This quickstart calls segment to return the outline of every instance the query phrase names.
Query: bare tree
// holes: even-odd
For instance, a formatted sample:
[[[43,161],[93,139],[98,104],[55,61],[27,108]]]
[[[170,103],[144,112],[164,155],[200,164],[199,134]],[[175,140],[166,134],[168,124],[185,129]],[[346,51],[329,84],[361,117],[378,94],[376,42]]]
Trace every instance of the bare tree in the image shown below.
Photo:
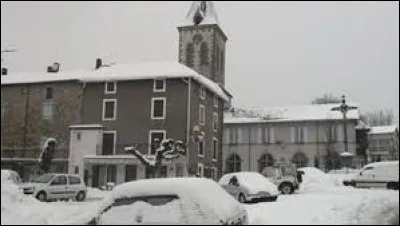
[[[390,125],[394,124],[394,115],[393,110],[389,109],[382,109],[384,110],[380,110],[369,112],[368,112],[360,116],[362,121],[366,122],[369,126],[381,126]]]
[[[175,141],[172,139],[165,139],[160,143],[158,139],[155,139],[157,147],[155,154],[155,158],[152,160],[149,159],[140,152],[139,151],[136,146],[125,147],[125,151],[135,156],[146,168],[146,170],[150,170],[153,174],[153,178],[160,178],[161,174],[162,164],[163,160],[171,161],[177,158],[182,155],[186,155],[186,150],[184,149],[184,145],[182,141]]]
[[[48,173],[53,159],[54,158],[54,154],[57,142],[54,138],[50,138],[45,141],[45,142],[41,153],[39,157],[39,161],[38,164],[39,168],[42,173]]]
[[[340,97],[336,97],[331,94],[325,94],[320,97],[318,97],[311,101],[311,104],[315,105],[326,104],[341,103],[341,99]]]

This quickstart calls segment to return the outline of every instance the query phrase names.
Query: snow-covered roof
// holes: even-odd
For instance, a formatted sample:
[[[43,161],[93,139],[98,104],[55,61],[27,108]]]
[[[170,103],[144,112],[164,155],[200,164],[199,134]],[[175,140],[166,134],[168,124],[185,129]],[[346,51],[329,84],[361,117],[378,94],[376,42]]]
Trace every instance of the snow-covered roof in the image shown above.
[[[249,123],[277,122],[302,121],[309,121],[332,120],[343,120],[343,116],[341,112],[337,111],[332,111],[331,109],[340,105],[338,104],[325,104],[323,105],[302,105],[298,106],[278,107],[259,108],[253,109],[249,109],[255,112],[264,117],[261,118],[235,117],[230,113],[225,114],[224,123],[228,124]],[[347,114],[347,118],[351,120],[359,120],[359,109],[355,110],[350,110]],[[359,106],[351,103],[347,105],[354,106]]]
[[[391,125],[389,126],[378,126],[370,127],[371,130],[370,130],[369,134],[382,134],[393,133],[397,130],[397,126],[395,125]]]
[[[221,187],[212,180],[204,178],[164,178],[162,179],[145,179],[122,184],[115,187],[108,198],[103,202],[102,207],[106,207],[110,205],[113,200],[124,198],[128,198],[141,196],[162,195],[177,195],[182,200],[183,204],[198,205],[201,211],[205,211],[207,218],[211,217],[217,224],[219,220],[226,220],[244,211],[243,207],[230,195]]]
[[[95,71],[77,72],[40,73],[10,74],[6,76],[1,76],[1,85],[36,83],[57,82],[75,80],[83,82],[121,81],[126,80],[140,80],[153,79],[176,78],[192,78],[201,84],[224,100],[228,102],[230,101],[230,96],[221,88],[219,84],[216,83],[186,66],[177,62],[163,61],[156,61],[152,62],[144,62],[125,64],[119,64],[108,67],[105,67]]]
[[[89,76],[87,75],[91,73],[88,71],[60,71],[62,72],[54,73],[43,72],[21,73],[14,73],[16,74],[9,73],[8,75],[2,76],[1,77],[1,85],[23,84],[44,83],[57,82],[74,81],[74,80],[78,81],[82,77]]]

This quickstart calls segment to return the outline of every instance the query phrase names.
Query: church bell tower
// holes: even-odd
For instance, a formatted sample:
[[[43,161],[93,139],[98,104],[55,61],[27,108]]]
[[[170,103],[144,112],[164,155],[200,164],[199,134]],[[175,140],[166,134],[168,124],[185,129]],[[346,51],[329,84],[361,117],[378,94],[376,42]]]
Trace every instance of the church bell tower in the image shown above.
[[[213,3],[210,1],[194,1],[186,17],[186,20],[184,24],[178,27],[179,35],[179,62],[193,69],[202,75],[223,86],[225,85],[225,53],[227,37],[222,30],[219,24],[217,15],[214,9]]]

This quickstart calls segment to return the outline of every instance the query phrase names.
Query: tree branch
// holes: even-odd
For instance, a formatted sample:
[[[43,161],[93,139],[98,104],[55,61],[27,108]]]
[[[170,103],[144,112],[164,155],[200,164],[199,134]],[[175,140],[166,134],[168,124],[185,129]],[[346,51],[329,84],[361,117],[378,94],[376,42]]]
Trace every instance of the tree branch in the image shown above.
[[[141,163],[147,167],[152,168],[154,168],[154,163],[153,163],[149,160],[141,153],[138,150],[138,149],[132,146],[131,147],[127,147],[126,146],[125,151],[135,156]]]

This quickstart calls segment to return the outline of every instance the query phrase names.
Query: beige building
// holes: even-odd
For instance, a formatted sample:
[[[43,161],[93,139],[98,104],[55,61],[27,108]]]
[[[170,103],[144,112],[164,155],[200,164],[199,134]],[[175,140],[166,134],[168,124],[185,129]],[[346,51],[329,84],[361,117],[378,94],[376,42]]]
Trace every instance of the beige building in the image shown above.
[[[391,126],[382,126],[372,127],[368,135],[369,145],[368,154],[369,161],[373,162],[380,161],[395,160],[399,160],[399,131],[397,127],[393,125]]]
[[[265,117],[259,118],[242,118],[232,117],[231,113],[227,114],[224,120],[223,173],[238,171],[260,171],[265,167],[279,161],[292,162],[301,167],[308,166],[315,166],[325,170],[342,167],[342,161],[340,154],[345,151],[344,126],[344,122],[342,113],[330,110],[338,105],[326,104],[328,105],[316,105],[278,108],[257,109],[253,111]],[[348,112],[348,119],[346,123],[348,148],[349,152],[354,155],[353,162],[355,167],[362,164],[356,155],[356,131],[355,127],[359,118],[359,114],[358,110],[352,110]]]

